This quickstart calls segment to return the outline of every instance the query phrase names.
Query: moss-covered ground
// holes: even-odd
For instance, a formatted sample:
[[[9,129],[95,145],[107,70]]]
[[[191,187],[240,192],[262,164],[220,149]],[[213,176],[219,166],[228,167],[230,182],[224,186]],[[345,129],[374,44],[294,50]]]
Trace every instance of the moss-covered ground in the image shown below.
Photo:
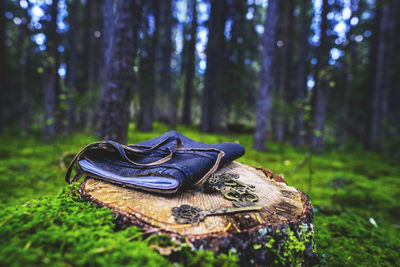
[[[74,186],[67,186],[64,180],[65,169],[60,165],[60,158],[67,152],[77,153],[84,145],[97,140],[89,135],[78,134],[70,136],[59,137],[55,142],[43,142],[39,137],[10,135],[1,135],[0,152],[0,265],[6,266],[57,265],[63,266],[74,265],[106,265],[165,266],[179,263],[188,266],[234,266],[237,259],[235,255],[221,255],[216,259],[210,251],[192,252],[187,245],[174,248],[175,253],[168,257],[161,256],[157,251],[158,246],[173,246],[164,236],[146,238],[137,227],[132,227],[115,232],[112,222],[113,218],[109,210],[80,202]],[[250,165],[263,166],[283,175],[288,183],[309,194],[315,210],[315,240],[321,265],[336,266],[400,266],[400,203],[400,168],[394,158],[360,150],[344,151],[329,149],[323,154],[310,156],[307,150],[296,149],[287,144],[269,143],[267,152],[258,152],[251,150],[252,136],[247,134],[202,134],[195,128],[179,126],[176,130],[194,139],[209,143],[232,141],[238,142],[246,147],[246,155],[239,160]],[[167,131],[167,126],[158,123],[152,133],[140,133],[131,125],[128,143],[134,143],[157,136]]]

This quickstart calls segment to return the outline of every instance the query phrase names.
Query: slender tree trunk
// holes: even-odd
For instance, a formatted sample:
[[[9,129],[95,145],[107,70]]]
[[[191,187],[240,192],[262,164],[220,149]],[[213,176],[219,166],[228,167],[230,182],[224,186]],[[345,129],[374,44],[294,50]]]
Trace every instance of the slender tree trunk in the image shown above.
[[[134,76],[133,67],[137,48],[138,34],[138,30],[140,26],[141,16],[141,7],[138,1],[126,0],[118,0],[117,20],[115,24],[112,53],[110,57],[110,67],[107,74],[107,80],[104,86],[100,104],[102,108],[99,115],[100,124],[98,135],[105,139],[109,139],[125,143],[127,136],[127,132],[129,121],[129,108],[134,82]]]
[[[99,87],[104,77],[101,76],[103,70],[100,66],[104,65],[103,42],[100,38],[104,23],[102,16],[102,6],[101,1],[96,0],[92,0],[92,3],[89,5],[90,19],[88,27],[88,36],[87,45],[88,61],[86,65],[88,75],[87,80],[87,89],[88,94],[86,95],[87,99],[86,114],[87,121],[86,122],[85,128],[90,130],[96,128],[98,125],[98,118],[96,118],[97,109],[96,102],[100,91]],[[113,8],[109,11],[112,12]]]
[[[338,126],[339,131],[338,135],[340,144],[344,144],[348,135],[349,129],[349,119],[350,97],[353,85],[353,81],[356,70],[357,54],[356,47],[356,43],[350,43],[348,51],[345,53],[350,53],[347,61],[344,65],[344,82],[345,80],[343,99],[342,104],[340,110],[340,123]]]
[[[26,132],[28,132],[30,128],[31,115],[30,110],[30,93],[28,87],[28,59],[29,55],[27,39],[28,38],[28,29],[26,23],[21,23],[19,26],[18,50],[19,56],[20,84],[21,99],[22,101],[21,112],[20,116],[22,129]]]
[[[141,53],[139,72],[139,98],[140,108],[138,126],[139,130],[144,132],[148,132],[152,131],[155,96],[156,92],[155,87],[155,57],[158,33],[156,29],[153,33],[153,35],[149,35],[150,21],[146,19],[145,26],[143,30],[143,41],[142,49],[143,53]],[[157,1],[153,1],[150,7],[156,11],[154,16],[157,24],[158,14],[158,6],[153,5],[158,5]],[[149,11],[145,13],[147,18]]]
[[[47,69],[46,73],[48,78],[45,85],[44,98],[45,111],[44,109],[44,120],[45,124],[43,133],[43,137],[53,139],[56,135],[56,109],[58,97],[57,93],[58,91],[58,85],[57,60],[58,56],[57,47],[58,46],[57,42],[58,38],[57,27],[58,0],[53,0],[50,10],[51,20],[49,24],[49,31],[47,35],[47,43],[48,54],[49,58],[47,62]]]
[[[338,142],[343,145],[345,143],[347,135],[347,130],[349,106],[350,93],[352,84],[352,75],[351,70],[352,70],[351,66],[352,62],[349,62],[344,64],[344,87],[343,100],[342,104],[340,108],[340,123],[338,126],[338,132],[339,130],[338,138]]]
[[[207,67],[206,69],[204,87],[202,92],[201,109],[201,123],[200,127],[202,132],[212,132],[217,124],[216,120],[217,114],[220,110],[216,107],[219,103],[218,92],[223,82],[223,74],[224,48],[225,38],[224,34],[225,24],[225,14],[226,4],[225,0],[211,0],[211,9],[209,23],[209,33],[206,54],[207,52]]]
[[[268,3],[267,14],[262,41],[263,42],[263,46],[261,62],[260,83],[256,107],[256,118],[253,149],[258,150],[265,150],[267,138],[267,125],[269,113],[270,99],[270,93],[272,82],[272,73],[276,31],[278,18],[277,12],[278,2],[277,0],[270,0]]]
[[[249,8],[247,1],[233,1],[231,6],[232,24],[230,31],[230,40],[226,42],[226,50],[225,63],[223,67],[224,73],[224,81],[223,85],[225,88],[223,94],[221,96],[221,100],[224,109],[223,113],[228,123],[228,128],[235,124],[239,123],[239,119],[243,114],[243,110],[246,104],[246,96],[251,86],[249,86],[249,80],[252,74],[246,63],[246,58],[253,52],[251,47],[258,41],[258,37],[254,37],[253,33],[248,30],[254,27],[253,22],[246,19],[246,15]]]
[[[174,127],[176,124],[176,105],[173,104],[176,102],[176,93],[174,88],[172,85],[171,61],[172,49],[172,36],[171,38],[172,30],[172,1],[159,0],[160,12],[160,21],[159,25],[160,29],[160,40],[162,40],[160,50],[161,48],[161,69],[160,78],[161,94],[162,102],[160,103],[165,108],[160,111],[164,114],[160,114],[163,118],[168,123],[169,127]]]
[[[109,65],[112,48],[113,41],[114,23],[115,18],[114,13],[114,0],[104,0],[102,7],[103,23],[103,34],[102,36],[103,44],[104,64],[102,70],[102,75],[103,77],[107,73],[107,69]]]
[[[85,73],[87,74],[86,79],[86,89],[85,87],[86,92],[95,89],[93,88],[94,82],[94,68],[93,64],[94,60],[94,38],[95,16],[95,4],[96,6],[95,0],[86,0],[85,12],[87,16],[85,16],[85,40],[84,45],[85,57],[87,57],[87,61],[84,62]]]
[[[329,55],[329,50],[327,37],[327,31],[328,25],[327,16],[329,8],[328,4],[328,0],[323,0],[323,4],[321,18],[321,25],[320,27],[321,31],[320,44],[317,50],[317,54],[318,62],[316,66],[316,75],[314,93],[314,108],[313,112],[314,120],[314,130],[312,142],[312,148],[315,150],[322,151],[324,147],[324,128],[326,116],[327,96],[328,87],[326,74],[325,72],[328,65]]]
[[[283,25],[283,46],[281,49],[279,80],[277,95],[278,104],[277,109],[277,115],[275,127],[275,137],[276,141],[281,142],[284,140],[285,128],[287,117],[284,110],[285,102],[285,96],[289,93],[290,89],[291,71],[291,59],[290,55],[291,51],[291,40],[292,42],[291,30],[293,26],[293,21],[294,1],[291,0],[282,2],[284,4]]]
[[[103,73],[103,69],[101,66],[105,63],[104,46],[104,39],[110,36],[104,36],[104,31],[108,31],[104,28],[105,24],[102,11],[104,7],[105,3],[102,3],[102,1],[95,1],[93,5],[93,23],[92,30],[93,28],[92,37],[92,60],[91,65],[92,79],[93,85],[92,90],[98,91],[101,84],[104,78],[102,77]],[[113,15],[113,3],[110,4],[111,14],[109,15]],[[93,108],[91,113],[92,117],[96,113],[92,111],[96,109]],[[96,99],[91,99],[94,106],[94,104]],[[112,39],[108,42],[112,42]],[[96,94],[92,95],[95,97]],[[111,19],[109,20],[113,19],[114,15]]]
[[[94,36],[94,12],[95,0],[86,0],[84,8],[84,16],[83,20],[84,24],[83,29],[83,43],[81,61],[82,71],[79,80],[79,93],[80,97],[85,99],[86,106],[80,108],[79,121],[80,126],[87,127],[90,120],[89,116],[90,108],[87,107],[90,106],[89,91],[93,89],[93,69],[92,65],[94,54],[93,48]]]
[[[100,78],[100,92],[96,109],[96,113],[97,115],[101,114],[102,110],[101,102],[106,96],[104,95],[105,91],[103,89],[106,85],[108,72],[111,65],[111,59],[113,43],[115,23],[114,4],[114,0],[104,0],[101,8],[103,23],[102,46],[103,59],[103,63],[100,71],[102,78]],[[101,123],[99,120],[95,124],[95,128],[99,128]],[[102,131],[98,130],[97,135]]]
[[[5,9],[5,2],[7,1],[0,1],[0,70],[1,68],[0,75],[0,133],[2,132],[4,125],[5,116],[4,115],[5,100],[6,88],[6,83],[5,79],[7,76],[5,62],[5,40],[6,42],[5,36],[6,38],[5,31],[5,26],[6,22],[5,17],[6,10]]]
[[[192,14],[192,18],[190,34],[190,40],[186,42],[187,46],[186,52],[185,67],[186,72],[185,75],[184,104],[183,106],[182,123],[186,125],[191,125],[192,121],[192,102],[194,86],[193,82],[195,77],[195,63],[196,49],[195,44],[196,46],[197,24],[197,9],[196,0],[191,1]],[[189,7],[189,1],[188,4]]]
[[[382,96],[382,90],[384,85],[385,71],[385,52],[387,48],[386,37],[387,27],[389,23],[390,6],[389,3],[385,3],[381,8],[382,11],[381,16],[379,23],[379,27],[378,44],[376,52],[376,69],[374,81],[373,92],[371,103],[372,108],[371,111],[371,120],[369,144],[369,148],[376,149],[378,143],[380,122],[381,116],[380,116]]]
[[[76,80],[77,54],[76,43],[77,21],[79,4],[79,0],[73,0],[71,7],[71,14],[75,14],[70,16],[69,35],[69,58],[67,75],[67,86],[68,90],[66,119],[67,123],[65,129],[66,133],[71,133],[73,130],[75,122],[75,116],[74,118],[75,110],[74,99],[74,95],[76,91]]]
[[[395,48],[394,44],[396,37],[397,33],[395,25],[396,9],[396,5],[395,0],[392,0],[388,2],[389,7],[388,20],[386,27],[386,31],[385,35],[386,41],[386,47],[384,57],[385,61],[384,68],[384,73],[382,89],[382,93],[380,107],[380,129],[379,138],[384,141],[387,136],[387,124],[389,120],[389,96],[394,88],[393,87],[393,78],[394,69],[393,65],[395,52]]]
[[[300,36],[300,53],[298,65],[297,100],[296,122],[295,131],[295,143],[296,147],[304,146],[304,127],[303,122],[304,100],[306,88],[306,66],[307,44],[307,38],[308,40],[307,31],[307,0],[302,0],[301,3]]]

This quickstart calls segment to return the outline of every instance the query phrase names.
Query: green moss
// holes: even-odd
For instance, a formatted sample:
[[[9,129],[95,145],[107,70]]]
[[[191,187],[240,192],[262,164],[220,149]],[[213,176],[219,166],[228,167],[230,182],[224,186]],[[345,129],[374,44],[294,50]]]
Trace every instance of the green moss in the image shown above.
[[[120,265],[130,263],[136,265],[149,265],[153,266],[168,264],[165,259],[153,251],[139,239],[127,243],[127,238],[140,232],[135,226],[119,232],[114,232],[113,218],[109,209],[95,207],[88,203],[77,202],[79,196],[76,192],[76,187],[71,186],[55,197],[47,197],[32,201],[20,206],[3,210],[0,214],[2,225],[0,229],[1,240],[0,261],[3,265],[13,265],[18,266],[50,264],[55,265],[105,265],[109,264]]]
[[[268,243],[265,244],[265,247],[271,249],[272,248],[274,243],[275,243],[275,239],[271,237],[268,242]]]
[[[172,263],[154,251],[150,245],[156,242],[160,245],[171,245],[171,241],[163,236],[152,237],[148,240],[143,241],[140,229],[136,227],[129,227],[122,231],[115,232],[111,211],[107,208],[98,208],[86,202],[81,202],[76,185],[71,185],[63,190],[57,197],[46,197],[31,201],[23,205],[1,211],[0,216],[1,225],[0,230],[0,265],[9,266],[56,265],[65,266],[69,265],[80,266],[86,265],[113,266],[168,266]],[[191,262],[197,262],[205,260],[205,266],[211,266],[215,264],[221,266],[232,266],[237,259],[233,256],[222,256],[214,258],[211,252],[204,251],[194,252],[181,250]]]
[[[289,231],[288,238],[284,246],[283,252],[283,256],[284,256],[286,261],[291,265],[297,265],[301,263],[303,261],[305,248],[305,240],[300,240],[296,237],[295,236],[293,231]]]
[[[315,237],[317,246],[322,259],[322,263],[331,266],[400,266],[400,260],[399,255],[400,247],[398,233],[393,227],[389,228],[376,227],[370,223],[368,217],[362,217],[349,211],[341,212],[337,214],[330,212],[327,215],[320,211],[316,214],[315,219],[316,226]]]

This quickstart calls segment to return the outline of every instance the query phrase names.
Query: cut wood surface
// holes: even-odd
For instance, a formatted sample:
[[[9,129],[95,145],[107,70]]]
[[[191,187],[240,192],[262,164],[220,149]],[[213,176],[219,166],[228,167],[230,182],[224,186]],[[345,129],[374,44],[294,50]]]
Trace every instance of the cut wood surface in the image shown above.
[[[255,204],[262,207],[261,211],[253,212],[245,212],[228,215],[212,216],[206,217],[204,221],[194,224],[180,224],[176,223],[171,211],[172,208],[185,204],[195,206],[203,210],[211,210],[225,207],[229,209],[233,207],[232,201],[227,200],[221,192],[207,193],[202,190],[189,190],[170,195],[161,195],[123,187],[99,180],[87,177],[81,186],[82,194],[85,199],[113,209],[117,216],[117,222],[123,227],[132,224],[137,225],[146,231],[169,234],[173,239],[178,240],[184,237],[196,247],[211,249],[217,252],[225,252],[233,247],[237,250],[243,249],[243,245],[233,244],[231,239],[246,239],[235,243],[245,242],[250,239],[254,242],[261,238],[260,232],[274,236],[277,230],[286,228],[296,230],[301,225],[306,226],[306,232],[312,231],[312,209],[305,194],[293,187],[287,185],[285,181],[278,175],[273,176],[272,171],[247,165],[237,162],[233,162],[227,166],[221,169],[217,173],[229,172],[239,174],[239,181],[251,185],[255,185],[254,191],[260,198]],[[266,232],[260,231],[266,228]]]

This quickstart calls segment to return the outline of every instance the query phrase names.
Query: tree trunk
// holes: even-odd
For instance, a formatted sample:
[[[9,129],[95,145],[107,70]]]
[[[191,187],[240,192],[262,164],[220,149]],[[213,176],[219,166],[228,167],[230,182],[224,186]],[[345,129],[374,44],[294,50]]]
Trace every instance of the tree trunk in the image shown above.
[[[100,72],[102,77],[100,81],[100,92],[99,97],[97,102],[96,113],[97,115],[101,114],[102,110],[101,102],[106,96],[104,95],[105,91],[103,89],[106,85],[107,80],[107,76],[110,68],[113,44],[115,23],[114,4],[114,0],[104,0],[101,8],[103,23],[102,48],[103,58],[103,64]],[[101,122],[99,120],[96,124],[96,128],[100,127]],[[101,132],[99,129],[96,134],[98,137]]]
[[[224,119],[227,120],[227,129],[229,130],[238,126],[241,127],[240,119],[244,117],[244,112],[247,108],[248,100],[253,101],[252,93],[255,87],[253,70],[249,66],[250,59],[256,61],[258,51],[254,51],[258,44],[259,38],[251,29],[254,29],[256,22],[246,18],[250,5],[245,1],[233,1],[228,13],[232,20],[229,34],[231,39],[226,41],[224,65],[222,67],[224,74],[223,92],[220,98],[220,102],[223,108]]]
[[[30,110],[30,92],[28,86],[28,59],[29,55],[28,40],[29,39],[28,32],[27,22],[22,22],[18,28],[18,36],[17,49],[19,58],[20,82],[20,94],[21,104],[19,118],[22,124],[20,125],[25,132],[28,132],[30,128],[31,115]],[[24,16],[28,17],[28,14],[24,12]]]
[[[307,31],[307,0],[302,0],[301,3],[300,36],[300,49],[298,65],[297,96],[296,126],[295,127],[295,143],[296,147],[300,147],[304,145],[304,130],[303,119],[304,103],[304,99],[306,88],[306,66],[307,44],[307,38],[308,40]]]
[[[384,86],[385,70],[385,66],[386,62],[385,58],[385,54],[387,47],[387,39],[386,41],[387,28],[390,22],[390,7],[389,3],[385,3],[381,8],[381,16],[379,21],[379,25],[378,44],[376,52],[376,69],[374,81],[373,92],[371,102],[371,114],[369,148],[376,149],[378,141],[381,116],[380,116],[382,96],[382,90]]]
[[[392,88],[390,96],[388,99],[389,100],[388,107],[393,125],[395,125],[390,132],[389,134],[400,135],[400,121],[398,99],[400,99],[400,78],[399,80],[400,74],[400,69],[398,66],[392,73],[391,88]],[[393,42],[393,52],[392,59],[397,58],[396,59],[400,58],[400,49],[398,49],[400,46],[400,37],[398,33],[400,30],[400,16],[394,14],[393,18],[394,22],[394,26],[392,36],[394,35]],[[400,9],[400,5],[399,1],[393,1],[392,12],[396,12]]]
[[[87,127],[89,120],[89,116],[90,108],[86,107],[88,106],[90,107],[89,91],[93,89],[93,68],[92,64],[94,55],[93,47],[94,37],[94,10],[95,0],[87,0],[84,9],[84,16],[83,41],[83,45],[81,61],[82,68],[79,85],[79,91],[80,97],[85,99],[87,106],[80,109],[79,120],[79,124],[83,127]]]
[[[287,185],[280,175],[273,176],[272,171],[242,164],[234,161],[217,173],[232,172],[240,175],[239,179],[242,183],[254,185],[254,191],[260,198],[254,204],[262,208],[258,211],[212,216],[208,216],[201,222],[190,224],[180,224],[176,222],[171,210],[184,204],[194,206],[204,210],[210,210],[234,207],[231,200],[225,199],[222,192],[207,193],[202,190],[187,190],[168,196],[140,191],[123,187],[88,177],[81,185],[81,193],[84,199],[112,209],[116,218],[117,228],[122,229],[133,224],[142,228],[144,233],[167,234],[175,242],[188,244],[194,249],[209,249],[214,251],[218,254],[237,251],[240,266],[296,266],[302,263],[306,266],[312,266],[314,244],[313,235],[313,210],[305,194],[293,187]],[[305,247],[298,251],[290,250],[291,242],[302,243]],[[283,255],[289,253],[294,256],[291,260]]]
[[[156,30],[153,33],[153,35],[149,35],[150,21],[146,18],[145,26],[143,30],[143,41],[142,49],[143,53],[141,53],[139,72],[139,96],[140,108],[138,126],[140,131],[147,132],[152,131],[153,119],[154,106],[156,90],[155,89],[155,57],[157,41],[158,34]],[[158,1],[153,1],[149,3],[149,8],[154,10],[158,10],[158,6],[153,5],[158,5]],[[158,19],[157,13],[155,16],[156,24]],[[147,18],[150,11],[145,12]]]
[[[76,76],[77,58],[76,39],[78,11],[79,5],[79,0],[73,0],[70,11],[70,13],[75,15],[69,16],[70,20],[69,31],[69,52],[67,78],[67,107],[66,118],[67,124],[65,130],[67,134],[72,133],[74,127],[75,121],[75,114],[74,95],[76,91]]]
[[[129,119],[129,107],[134,81],[134,76],[133,67],[137,48],[138,30],[140,26],[141,16],[141,7],[137,1],[127,0],[118,0],[117,20],[115,24],[112,53],[110,59],[110,67],[107,74],[107,80],[103,88],[102,99],[100,99],[100,106],[102,107],[99,118],[100,122],[100,126],[98,130],[98,135],[105,139],[108,139],[124,143],[126,142]]]
[[[253,149],[258,150],[265,150],[267,138],[267,125],[269,113],[270,99],[270,93],[272,82],[272,72],[273,66],[272,66],[274,55],[275,43],[275,39],[278,17],[277,13],[278,1],[276,0],[270,0],[268,3],[267,14],[262,41],[263,43],[263,47],[261,60],[260,83],[256,107],[256,118]]]
[[[58,45],[57,20],[58,8],[58,0],[53,0],[50,11],[51,19],[49,26],[49,30],[47,35],[47,39],[46,46],[47,44],[48,57],[46,74],[48,78],[46,83],[44,87],[44,103],[45,107],[44,112],[44,120],[45,124],[43,132],[43,137],[52,139],[55,138],[57,132],[56,129],[56,109],[58,97],[57,93],[58,91],[58,76],[57,69],[58,53],[57,49]]]
[[[385,35],[386,41],[386,47],[384,57],[385,61],[384,68],[384,73],[382,89],[382,93],[380,107],[380,129],[379,138],[384,141],[388,134],[387,129],[390,115],[389,112],[389,96],[394,88],[393,81],[395,76],[394,75],[396,67],[393,64],[395,56],[396,51],[394,42],[398,33],[396,30],[395,20],[396,14],[396,5],[395,0],[392,0],[388,2],[389,7],[388,20],[386,27],[386,31]]]
[[[340,123],[338,126],[339,131],[338,135],[339,139],[339,144],[345,144],[349,129],[349,119],[350,97],[353,85],[353,81],[356,70],[356,66],[355,65],[357,61],[357,57],[356,44],[351,42],[347,51],[345,52],[349,54],[346,62],[344,64],[344,89],[342,105],[341,105],[339,113],[340,119]]]
[[[111,55],[113,41],[114,23],[115,18],[114,13],[114,0],[104,0],[102,7],[103,23],[103,33],[102,38],[103,44],[104,64],[102,70],[102,74],[103,78],[106,75],[108,67],[110,63],[110,59]],[[105,82],[105,79],[103,79],[103,82]]]
[[[173,22],[172,11],[172,1],[159,0],[158,4],[160,8],[160,22],[158,25],[160,28],[160,35],[161,45],[160,49],[161,53],[160,55],[161,59],[160,80],[160,89],[161,97],[159,105],[162,120],[164,120],[168,123],[169,127],[175,127],[177,118],[176,117],[177,108],[175,103],[177,103],[176,97],[176,91],[172,85],[171,68],[172,44],[172,26]]]
[[[284,140],[285,130],[285,124],[287,124],[287,114],[285,114],[286,97],[285,96],[289,94],[291,90],[290,86],[291,74],[291,54],[292,33],[293,23],[294,1],[291,0],[282,2],[284,6],[283,21],[283,39],[282,37],[283,45],[281,48],[280,67],[279,78],[279,82],[277,94],[277,107],[276,111],[277,115],[275,127],[275,137],[276,141],[281,142]]]
[[[324,129],[326,114],[328,83],[326,75],[326,69],[328,65],[329,55],[328,39],[327,33],[328,23],[327,16],[329,8],[328,0],[323,0],[322,12],[321,17],[321,23],[320,27],[321,31],[320,44],[316,51],[318,62],[316,66],[316,75],[314,91],[314,103],[313,107],[314,125],[314,130],[312,142],[312,148],[315,150],[322,151],[324,147]]]
[[[97,109],[96,96],[98,96],[99,88],[104,77],[101,77],[102,71],[101,65],[104,64],[103,43],[100,38],[104,23],[102,16],[102,8],[101,1],[96,0],[91,3],[89,7],[90,17],[90,21],[87,29],[88,31],[88,41],[87,45],[89,62],[86,65],[88,75],[87,80],[87,98],[86,115],[87,119],[85,128],[90,130],[96,128],[98,125],[98,118],[96,118]],[[112,8],[110,12],[114,12]]]
[[[206,69],[204,87],[202,92],[201,107],[201,123],[200,127],[202,132],[211,132],[214,130],[217,123],[216,118],[221,110],[217,108],[220,103],[219,92],[223,84],[223,73],[224,51],[225,35],[224,37],[225,21],[225,14],[226,4],[225,0],[211,0],[211,6],[210,17],[208,27],[209,30],[206,54],[207,52],[207,67]]]
[[[197,28],[197,9],[196,0],[193,0],[190,2],[188,0],[188,7],[191,2],[192,11],[190,35],[190,40],[185,42],[186,46],[187,45],[185,62],[184,67],[185,65],[185,77],[184,102],[182,116],[182,123],[185,125],[191,125],[192,121],[192,102],[194,86],[193,82],[195,77],[195,60],[196,52]]]

